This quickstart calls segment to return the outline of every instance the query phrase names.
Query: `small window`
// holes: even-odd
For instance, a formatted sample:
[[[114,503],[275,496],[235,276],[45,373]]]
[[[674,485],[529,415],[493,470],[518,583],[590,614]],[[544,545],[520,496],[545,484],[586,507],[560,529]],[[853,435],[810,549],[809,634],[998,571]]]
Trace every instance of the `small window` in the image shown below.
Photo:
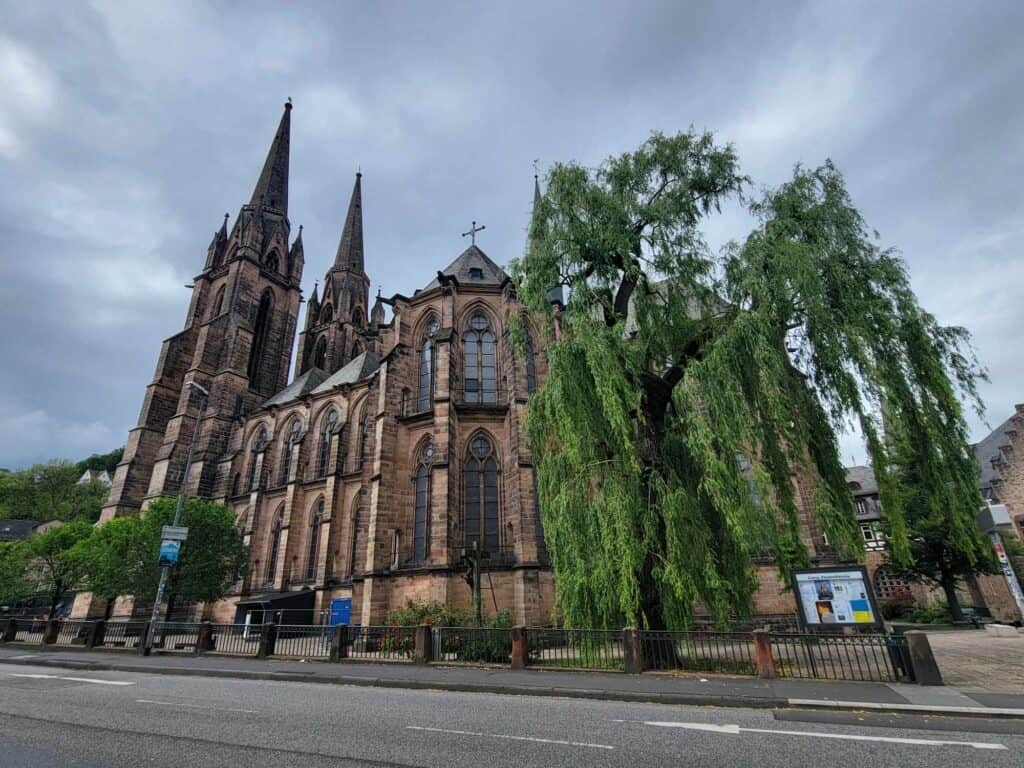
[[[471,267],[469,270],[469,277],[472,279],[483,279],[483,270],[478,267]]]
[[[877,534],[873,526],[869,523],[862,523],[860,526],[863,538],[865,542],[874,542],[878,539]]]

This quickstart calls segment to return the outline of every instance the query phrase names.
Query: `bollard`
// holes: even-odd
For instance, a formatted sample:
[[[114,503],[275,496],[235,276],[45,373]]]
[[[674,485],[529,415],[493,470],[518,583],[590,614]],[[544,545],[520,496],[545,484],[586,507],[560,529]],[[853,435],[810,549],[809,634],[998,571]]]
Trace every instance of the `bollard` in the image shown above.
[[[625,672],[632,674],[639,674],[643,672],[644,664],[640,632],[635,628],[623,628],[623,642],[624,664]]]
[[[769,630],[762,628],[757,629],[752,632],[755,655],[756,668],[758,677],[761,678],[772,679],[778,677],[772,652],[770,634]]]
[[[424,623],[419,625],[415,628],[414,643],[414,662],[418,664],[426,664],[432,661],[433,656],[432,649],[432,627],[428,624]]]
[[[5,623],[2,635],[0,635],[0,642],[13,642],[16,640],[17,630],[17,619],[10,618]]]
[[[918,630],[912,630],[904,634],[906,641],[915,682],[920,685],[943,685],[942,676],[929,643],[927,634]]]
[[[57,620],[51,618],[46,623],[43,634],[42,643],[51,645],[56,643],[57,641],[60,629],[60,625]]]
[[[106,621],[101,619],[93,621],[89,629],[86,641],[86,647],[90,649],[97,647],[102,647],[104,639]]]
[[[511,636],[512,640],[510,660],[512,669],[525,669],[529,662],[527,629],[523,626],[516,626],[511,629]]]
[[[274,654],[277,634],[277,624],[272,622],[261,625],[261,632],[257,654],[257,658],[265,658]]]

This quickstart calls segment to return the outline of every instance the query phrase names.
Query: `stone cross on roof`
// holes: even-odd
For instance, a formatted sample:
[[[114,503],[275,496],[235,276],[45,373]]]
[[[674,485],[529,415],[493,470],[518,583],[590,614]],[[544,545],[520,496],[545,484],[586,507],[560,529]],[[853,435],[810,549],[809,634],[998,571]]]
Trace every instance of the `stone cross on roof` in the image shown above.
[[[475,234],[480,231],[484,230],[487,227],[484,225],[477,227],[477,222],[474,220],[471,227],[469,231],[462,233],[463,237],[467,236],[471,236],[471,244],[475,245]]]

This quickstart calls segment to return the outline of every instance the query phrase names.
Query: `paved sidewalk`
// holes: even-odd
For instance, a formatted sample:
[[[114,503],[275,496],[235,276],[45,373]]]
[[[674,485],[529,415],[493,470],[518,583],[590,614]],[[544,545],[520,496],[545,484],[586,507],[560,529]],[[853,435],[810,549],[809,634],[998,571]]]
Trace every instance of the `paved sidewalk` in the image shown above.
[[[851,709],[875,709],[942,714],[1024,717],[1024,694],[979,694],[950,688],[892,684],[790,680],[762,680],[757,678],[658,674],[630,675],[622,673],[579,672],[532,669],[520,671],[496,667],[421,665],[406,663],[376,664],[359,662],[329,663],[321,661],[265,660],[213,655],[200,656],[165,654],[143,657],[128,652],[43,649],[34,645],[0,646],[0,664],[48,665],[84,669],[298,681],[349,685],[466,691],[700,705],[781,708],[797,706]]]
[[[947,685],[955,686],[971,693],[981,693],[983,697],[1019,694],[1024,691],[1024,634],[1013,637],[998,637],[983,631],[933,631],[928,633],[928,639]]]

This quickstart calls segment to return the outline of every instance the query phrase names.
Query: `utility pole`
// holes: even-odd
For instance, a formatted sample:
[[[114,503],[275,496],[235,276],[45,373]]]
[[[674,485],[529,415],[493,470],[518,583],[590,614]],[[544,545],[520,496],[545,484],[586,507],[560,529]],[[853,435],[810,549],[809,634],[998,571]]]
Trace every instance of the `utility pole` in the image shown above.
[[[474,541],[473,564],[473,588],[474,608],[477,627],[482,626],[482,591],[481,562],[483,554],[482,547],[480,540]]]
[[[187,456],[177,500],[173,526],[178,527],[184,505],[186,486],[192,463],[194,450],[197,439],[200,423],[204,413],[209,396],[209,391],[194,381],[190,381],[190,386],[197,390],[202,397],[197,415]],[[151,652],[163,597],[171,566],[163,566],[153,606],[147,634],[144,645],[144,654],[148,656]]]

